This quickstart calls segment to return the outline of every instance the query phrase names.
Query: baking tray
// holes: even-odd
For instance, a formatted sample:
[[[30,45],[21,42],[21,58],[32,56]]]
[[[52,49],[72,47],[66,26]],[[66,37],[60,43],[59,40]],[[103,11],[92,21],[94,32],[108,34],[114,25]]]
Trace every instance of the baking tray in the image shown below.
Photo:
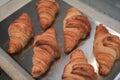
[[[69,5],[61,0],[55,0],[60,4],[59,13],[56,18],[53,24],[52,25],[56,30],[57,36],[57,40],[60,46],[61,50],[61,58],[53,63],[50,68],[50,69],[46,72],[47,73],[40,78],[36,80],[61,80],[61,76],[62,76],[65,65],[69,62],[70,53],[69,55],[64,54],[64,46],[63,29],[63,20],[68,9],[72,7],[72,6]],[[34,35],[37,35],[43,33],[43,31],[41,27],[40,27],[38,15],[37,11],[35,6],[38,1],[39,0],[32,0],[32,2],[28,3],[28,4],[17,11],[1,22],[0,23],[1,28],[0,31],[1,36],[3,36],[0,40],[0,45],[6,52],[6,54],[8,54],[7,51],[8,46],[8,42],[9,38],[8,37],[8,32],[7,32],[9,24],[11,23],[24,12],[27,12],[31,18],[34,32]],[[83,50],[88,61],[88,62],[94,66],[96,72],[98,72],[98,66],[93,54],[92,49],[93,51],[93,47],[94,35],[96,27],[99,23],[99,22],[93,19],[88,16],[90,22],[92,27],[91,33],[90,34],[86,40],[79,42],[77,47],[75,48],[81,49]],[[33,42],[33,38],[26,47],[17,54],[13,55],[10,55],[15,61],[19,63],[20,67],[21,66],[31,75],[32,64],[33,48],[32,44]],[[120,67],[119,69],[120,64],[120,60],[117,60],[111,72],[108,76],[100,76],[98,73],[98,80],[113,80],[120,71]],[[117,33],[111,29],[107,27],[111,33],[115,34],[119,36],[120,36],[120,34]]]

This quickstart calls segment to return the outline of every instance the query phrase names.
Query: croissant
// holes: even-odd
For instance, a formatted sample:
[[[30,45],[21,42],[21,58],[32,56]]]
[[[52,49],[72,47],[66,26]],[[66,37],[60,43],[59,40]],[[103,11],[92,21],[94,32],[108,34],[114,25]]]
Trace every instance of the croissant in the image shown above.
[[[29,16],[27,13],[23,13],[22,15],[15,20],[14,19],[13,23],[11,23],[8,29],[8,33],[10,41],[9,39],[9,45],[8,52],[11,54],[17,53],[19,51],[26,46],[26,45],[30,40],[33,36],[33,31],[30,17]]]
[[[38,77],[45,73],[50,66],[51,63],[54,59],[59,58],[60,58],[60,49],[56,39],[56,33],[54,28],[50,28],[47,30],[41,35],[36,36],[34,40],[33,47],[34,45],[34,54],[32,58],[33,65],[32,69],[32,73],[33,77],[37,78]]]
[[[87,16],[83,15],[80,11],[75,8],[71,8],[67,11],[66,16],[63,22],[63,25],[64,29],[63,27],[64,33],[64,47],[65,53],[67,53],[71,51],[77,44],[79,40],[85,39],[90,32],[91,28],[90,22],[88,20]]]
[[[40,0],[37,5],[38,14],[39,14],[40,23],[43,29],[45,29],[49,27],[52,23],[53,22],[58,11],[59,7],[58,3],[54,0]]]
[[[88,64],[87,60],[84,55],[83,51],[81,50],[75,49],[77,50],[74,50],[70,56],[70,60],[68,64],[65,66],[64,71],[62,76],[62,80],[97,80],[97,75],[95,71],[94,70],[93,66],[89,64]]]
[[[120,38],[118,36],[110,34],[106,28],[101,24],[97,26],[95,34],[94,41],[93,51],[95,55],[97,61],[99,65],[99,72],[101,75],[105,75],[104,76],[109,74],[116,60],[120,58]]]

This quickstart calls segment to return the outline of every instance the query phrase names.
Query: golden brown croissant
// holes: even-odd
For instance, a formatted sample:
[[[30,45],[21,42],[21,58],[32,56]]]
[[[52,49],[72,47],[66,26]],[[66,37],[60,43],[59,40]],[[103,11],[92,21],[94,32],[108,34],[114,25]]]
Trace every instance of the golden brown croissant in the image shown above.
[[[84,53],[80,50],[76,49],[78,50],[74,50],[71,55],[70,58],[70,59],[69,63],[65,66],[64,71],[62,78],[62,80],[97,80],[97,74],[96,74],[92,65],[88,64],[87,60],[84,55]]]
[[[33,36],[33,31],[30,17],[29,16],[27,13],[24,13],[19,17],[12,23],[10,25],[8,29],[8,33],[10,40],[9,41],[9,45],[8,52],[11,54],[17,53],[19,51],[26,46],[26,45]]]
[[[79,40],[84,39],[85,39],[90,32],[91,28],[90,23],[88,20],[89,19],[78,10],[76,8],[72,8],[68,10],[65,18],[63,23],[64,27],[64,47],[65,53],[67,53],[71,51],[77,44]]]
[[[57,43],[55,29],[53,28],[49,28],[48,30],[41,35],[36,36],[34,40],[34,45],[33,43],[34,47],[34,54],[32,58],[33,64],[32,73],[33,77],[37,78],[38,77],[45,73],[50,66],[51,62],[55,59],[60,57],[60,51],[59,47]]]
[[[110,72],[115,62],[115,60],[119,59],[120,57],[120,41],[119,37],[118,37],[115,35],[110,34],[106,28],[101,24],[97,26],[94,40],[94,45],[93,50],[97,61],[99,65],[99,73],[103,75],[108,75]]]
[[[58,3],[54,0],[40,0],[37,5],[38,14],[39,14],[40,23],[43,29],[45,29],[49,27],[52,23],[53,22],[58,11],[59,7]]]

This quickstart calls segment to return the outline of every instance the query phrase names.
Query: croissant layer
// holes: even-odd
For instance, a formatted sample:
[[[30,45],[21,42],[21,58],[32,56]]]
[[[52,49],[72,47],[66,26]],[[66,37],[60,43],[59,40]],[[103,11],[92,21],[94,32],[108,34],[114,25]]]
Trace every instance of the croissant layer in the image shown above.
[[[49,28],[49,29],[45,31],[42,35],[37,35],[34,39],[34,44],[33,42],[34,50],[33,48],[34,53],[32,59],[33,65],[32,69],[32,73],[33,77],[37,78],[38,77],[45,73],[48,69],[50,66],[52,61],[55,60],[55,59],[60,57],[60,49],[57,42],[56,37],[56,33],[54,28]]]
[[[90,32],[91,28],[90,23],[88,20],[89,19],[78,10],[75,8],[71,8],[67,11],[66,16],[63,22],[64,37],[64,47],[65,53],[67,53],[71,51],[77,44],[79,40],[85,39]]]
[[[59,7],[58,3],[54,0],[39,0],[39,2],[37,4],[37,8],[39,16],[40,22],[41,25],[43,29],[45,29],[49,27],[52,23],[53,22],[58,11]]]
[[[62,76],[62,80],[97,80],[97,75],[95,71],[94,70],[93,66],[89,64],[88,64],[87,60],[84,55],[84,53],[80,50],[76,49],[78,50],[74,50],[71,54],[69,63],[65,66],[63,75]]]
[[[94,41],[94,45],[93,50],[97,61],[99,65],[99,73],[103,75],[108,75],[110,73],[113,66],[116,60],[120,58],[120,38],[118,36],[110,34],[106,28],[101,24],[99,25],[98,25],[96,29]]]
[[[27,13],[24,13],[19,17],[12,23],[10,25],[8,29],[8,33],[10,41],[9,39],[9,45],[8,52],[11,54],[17,53],[19,51],[26,46],[26,45],[33,36],[33,31],[30,17],[29,16]]]

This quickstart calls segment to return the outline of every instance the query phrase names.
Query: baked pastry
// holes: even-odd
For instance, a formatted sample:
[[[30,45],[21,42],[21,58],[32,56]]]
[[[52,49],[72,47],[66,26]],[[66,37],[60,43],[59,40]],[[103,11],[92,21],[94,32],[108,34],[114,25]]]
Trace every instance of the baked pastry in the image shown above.
[[[110,73],[113,66],[115,62],[115,60],[119,59],[120,57],[120,38],[118,36],[110,34],[106,28],[101,24],[97,26],[94,39],[94,45],[93,50],[97,61],[99,65],[99,73],[103,75],[108,75]]]
[[[19,51],[24,48],[33,36],[33,31],[30,17],[29,16],[27,13],[23,13],[22,15],[15,20],[14,19],[13,23],[11,23],[8,29],[8,33],[10,41],[9,39],[9,45],[8,52],[11,54],[17,53]]]
[[[63,75],[62,76],[62,80],[97,80],[97,75],[95,71],[94,70],[93,66],[89,64],[88,63],[86,58],[85,58],[84,54],[81,50],[75,49],[77,50],[74,50],[70,56],[70,60],[68,64],[65,66]]]
[[[58,58],[60,58],[60,49],[57,42],[56,37],[56,33],[54,28],[49,28],[49,29],[45,31],[42,35],[39,35],[35,37],[33,45],[34,47],[34,53],[32,59],[33,64],[32,71],[32,76],[36,78],[40,76],[46,72],[50,66],[51,62],[55,59]]]
[[[67,53],[71,51],[77,44],[79,40],[85,39],[90,32],[91,30],[91,26],[89,21],[88,20],[87,16],[83,15],[80,11],[75,8],[71,8],[67,11],[66,16],[63,22],[64,37],[64,47],[65,53]]]
[[[58,11],[59,7],[58,3],[54,0],[39,0],[39,2],[37,4],[37,8],[39,16],[40,22],[41,25],[43,29],[45,29],[49,27],[52,23],[53,22]]]

